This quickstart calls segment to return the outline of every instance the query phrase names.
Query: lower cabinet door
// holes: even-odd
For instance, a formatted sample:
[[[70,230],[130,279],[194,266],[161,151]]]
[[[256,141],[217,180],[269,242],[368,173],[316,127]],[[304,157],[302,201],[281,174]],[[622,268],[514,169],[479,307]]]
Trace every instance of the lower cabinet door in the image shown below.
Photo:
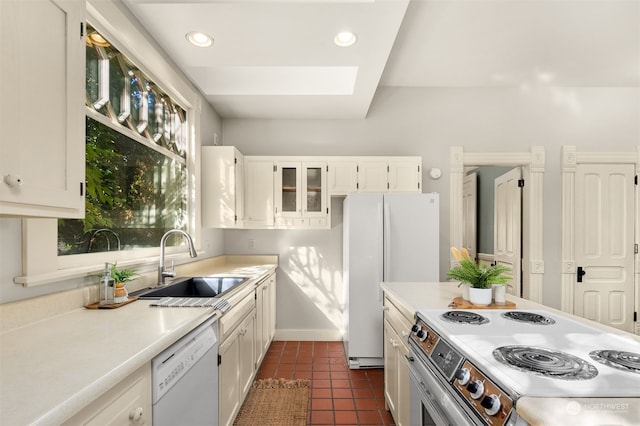
[[[232,425],[236,414],[238,411],[242,402],[239,391],[240,371],[239,367],[240,351],[239,329],[237,330],[220,346],[219,351],[221,362],[219,366],[219,424],[222,426]]]
[[[384,321],[384,385],[385,401],[395,420],[396,417],[398,393],[397,392],[397,362],[398,352],[397,348],[398,342],[398,337],[394,330],[387,321]]]

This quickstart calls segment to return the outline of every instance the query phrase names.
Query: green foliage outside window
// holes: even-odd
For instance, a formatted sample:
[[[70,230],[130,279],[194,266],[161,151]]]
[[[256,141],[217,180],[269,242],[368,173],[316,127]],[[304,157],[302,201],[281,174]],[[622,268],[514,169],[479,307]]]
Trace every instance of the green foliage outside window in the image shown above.
[[[58,220],[58,255],[64,255],[145,247],[157,247],[162,236],[170,228],[186,229],[187,220],[186,113],[151,80],[90,26],[88,26],[86,57],[86,103],[88,110],[86,121],[86,163],[85,220]],[[99,120],[91,117],[97,113],[106,118]]]

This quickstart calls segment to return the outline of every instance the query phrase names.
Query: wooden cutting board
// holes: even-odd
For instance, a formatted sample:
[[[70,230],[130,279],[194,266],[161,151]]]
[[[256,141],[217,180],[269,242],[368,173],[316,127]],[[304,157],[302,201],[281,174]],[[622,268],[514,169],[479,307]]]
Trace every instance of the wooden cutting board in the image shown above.
[[[449,306],[458,309],[512,309],[516,308],[516,304],[510,301],[505,301],[505,304],[500,304],[500,305],[492,303],[492,304],[485,306],[475,305],[465,300],[460,297],[456,297]]]
[[[87,309],[114,309],[128,304],[138,299],[138,297],[136,296],[129,296],[127,301],[119,303],[106,305],[100,305],[99,302],[93,303],[94,304],[85,305],[86,310]]]

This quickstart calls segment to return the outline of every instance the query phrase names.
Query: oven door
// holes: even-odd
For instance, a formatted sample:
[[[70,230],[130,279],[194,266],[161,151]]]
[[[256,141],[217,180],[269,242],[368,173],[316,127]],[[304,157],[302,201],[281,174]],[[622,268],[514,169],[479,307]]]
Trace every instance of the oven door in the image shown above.
[[[451,393],[453,389],[447,389],[422,362],[416,355],[412,354],[408,361],[410,376],[410,424],[414,426],[460,426],[467,425],[472,426],[476,424],[459,404]]]

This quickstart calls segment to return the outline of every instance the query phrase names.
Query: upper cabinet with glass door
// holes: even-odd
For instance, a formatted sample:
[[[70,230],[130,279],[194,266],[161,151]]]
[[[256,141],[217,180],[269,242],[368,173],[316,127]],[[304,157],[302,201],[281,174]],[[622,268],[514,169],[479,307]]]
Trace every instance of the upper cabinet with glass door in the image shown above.
[[[33,0],[29,1],[0,1],[0,49],[2,56],[0,63],[0,182],[0,215],[41,217],[82,218],[85,213],[84,187],[85,181],[84,95],[85,43],[84,31],[85,1]]]
[[[327,161],[286,161],[275,163],[275,180],[274,184],[276,227],[297,228],[325,228],[329,226],[328,216],[329,212],[327,201]]]

